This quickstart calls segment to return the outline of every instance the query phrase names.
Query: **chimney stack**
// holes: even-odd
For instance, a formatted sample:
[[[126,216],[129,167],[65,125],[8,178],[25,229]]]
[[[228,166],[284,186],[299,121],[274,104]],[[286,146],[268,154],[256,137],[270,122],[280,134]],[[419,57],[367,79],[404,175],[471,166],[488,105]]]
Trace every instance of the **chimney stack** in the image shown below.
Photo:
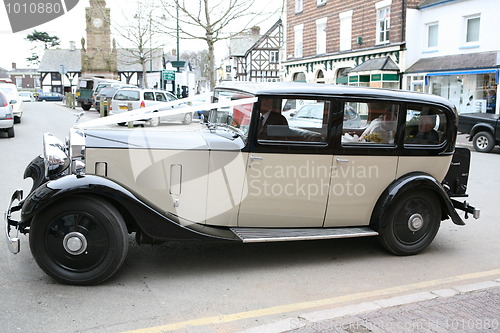
[[[12,70],[16,70],[17,68],[17,66],[15,62],[12,62]]]

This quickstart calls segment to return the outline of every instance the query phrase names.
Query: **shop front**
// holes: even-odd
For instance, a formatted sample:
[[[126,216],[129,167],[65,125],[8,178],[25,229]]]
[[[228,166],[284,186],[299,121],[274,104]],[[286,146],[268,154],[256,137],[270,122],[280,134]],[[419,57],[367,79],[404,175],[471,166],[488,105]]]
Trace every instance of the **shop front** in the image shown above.
[[[459,113],[483,112],[484,113],[499,113],[499,107],[496,102],[496,96],[498,92],[499,76],[499,66],[496,65],[496,52],[471,55],[458,55],[435,58],[422,59],[418,61],[406,71],[404,81],[404,86],[407,90],[423,92],[434,94],[447,98],[456,106]]]

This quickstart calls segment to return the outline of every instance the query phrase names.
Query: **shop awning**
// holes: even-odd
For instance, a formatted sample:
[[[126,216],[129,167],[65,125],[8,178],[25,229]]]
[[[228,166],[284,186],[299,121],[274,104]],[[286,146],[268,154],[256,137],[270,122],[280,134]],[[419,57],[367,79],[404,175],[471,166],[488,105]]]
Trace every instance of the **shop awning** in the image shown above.
[[[464,70],[460,71],[442,72],[427,73],[425,76],[425,83],[427,86],[428,82],[428,77],[433,76],[437,76],[458,75],[472,75],[485,74],[494,73],[495,75],[495,80],[498,85],[499,81],[499,69],[485,69],[483,70]]]

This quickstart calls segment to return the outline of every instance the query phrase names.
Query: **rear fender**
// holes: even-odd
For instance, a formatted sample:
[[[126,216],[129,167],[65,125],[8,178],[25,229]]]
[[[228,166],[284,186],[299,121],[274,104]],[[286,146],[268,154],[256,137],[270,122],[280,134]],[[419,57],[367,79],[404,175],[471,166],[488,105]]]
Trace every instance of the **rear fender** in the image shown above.
[[[444,220],[450,217],[455,224],[460,225],[465,225],[465,224],[461,217],[457,213],[451,200],[442,186],[435,178],[428,174],[420,172],[414,172],[403,176],[392,182],[382,194],[378,200],[371,218],[370,226],[376,230],[378,230],[386,225],[393,205],[402,194],[412,191],[419,190],[428,190],[434,192],[440,203],[442,210],[442,214],[441,219]]]

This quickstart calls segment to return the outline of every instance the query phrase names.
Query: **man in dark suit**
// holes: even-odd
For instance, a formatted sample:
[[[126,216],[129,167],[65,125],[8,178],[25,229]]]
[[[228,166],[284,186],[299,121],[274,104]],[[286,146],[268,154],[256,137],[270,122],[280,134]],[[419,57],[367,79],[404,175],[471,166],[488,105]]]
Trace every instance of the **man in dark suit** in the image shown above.
[[[281,99],[266,98],[262,98],[260,104],[260,119],[258,139],[272,139],[277,136],[272,134],[272,130],[273,126],[286,126],[288,129],[288,123],[285,117],[281,113]]]

